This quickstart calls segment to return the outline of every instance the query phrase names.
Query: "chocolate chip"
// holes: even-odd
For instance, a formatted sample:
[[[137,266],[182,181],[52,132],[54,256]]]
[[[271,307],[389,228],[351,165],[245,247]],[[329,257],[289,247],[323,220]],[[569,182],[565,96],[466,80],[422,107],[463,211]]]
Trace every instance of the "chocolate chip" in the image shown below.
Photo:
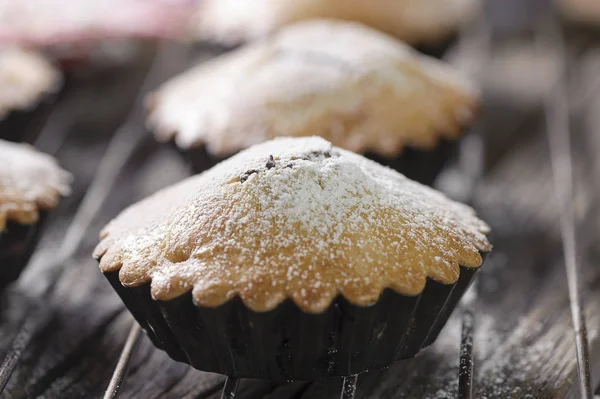
[[[320,151],[313,151],[308,154],[308,157],[304,158],[304,159],[308,160],[311,158],[318,157],[322,156],[326,158],[330,158],[332,156],[329,150],[324,152]]]
[[[275,167],[275,162],[272,154],[271,156],[270,154],[269,159],[266,164],[266,168],[269,169]]]
[[[243,174],[240,177],[240,182],[243,183],[253,174],[258,173],[258,171],[253,169],[247,171]]]

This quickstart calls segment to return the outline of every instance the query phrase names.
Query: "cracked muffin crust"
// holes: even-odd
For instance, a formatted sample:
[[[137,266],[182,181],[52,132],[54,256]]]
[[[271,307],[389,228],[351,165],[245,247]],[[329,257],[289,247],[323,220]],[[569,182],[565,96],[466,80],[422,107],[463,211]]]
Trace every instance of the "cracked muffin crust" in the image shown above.
[[[378,299],[385,288],[390,288],[400,294],[412,296],[422,293],[428,277],[443,284],[453,284],[459,277],[459,265],[476,269],[482,262],[481,253],[492,249],[487,239],[488,226],[476,216],[471,208],[451,201],[441,194],[361,156],[333,146],[322,138],[288,138],[273,140],[250,148],[209,170],[161,191],[124,211],[104,228],[94,254],[100,261],[100,267],[103,273],[119,272],[120,283],[128,288],[150,283],[153,299],[167,302],[191,290],[195,302],[201,306],[216,307],[238,296],[249,309],[262,312],[271,310],[289,297],[303,312],[316,313],[324,311],[339,293],[354,305],[371,305]]]

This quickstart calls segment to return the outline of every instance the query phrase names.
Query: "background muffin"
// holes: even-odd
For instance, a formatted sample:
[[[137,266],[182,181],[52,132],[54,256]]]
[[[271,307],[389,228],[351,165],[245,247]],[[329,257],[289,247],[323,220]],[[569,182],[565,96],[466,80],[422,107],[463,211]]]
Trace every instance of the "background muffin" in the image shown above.
[[[422,182],[430,183],[451,154],[447,144],[456,141],[474,116],[478,101],[478,93],[471,83],[458,72],[436,60],[420,55],[391,37],[359,24],[324,20],[303,22],[286,28],[267,40],[247,46],[215,60],[201,65],[169,81],[149,97],[148,124],[162,142],[174,139],[180,148],[189,153],[196,170],[200,171],[248,146],[279,136],[321,136],[341,147],[370,156]]]
[[[435,339],[482,261],[481,253],[492,249],[485,235],[489,229],[468,207],[451,201],[440,194],[374,162],[315,138],[277,139],[252,147],[206,172],[164,190],[127,209],[101,232],[102,239],[95,251],[102,271],[157,346],[167,351],[174,359],[191,363],[194,367],[227,375],[277,380],[300,379],[313,380],[338,375],[347,375],[390,365],[393,361],[412,356]]]
[[[581,23],[590,27],[595,27],[596,30],[600,30],[600,4],[594,0],[555,0],[556,6],[565,18],[572,23]]]
[[[394,36],[412,45],[426,46],[432,48],[445,44],[457,31],[460,25],[471,20],[477,13],[481,3],[477,0],[403,0],[399,1],[379,0],[372,1],[354,0],[264,0],[250,2],[239,0],[206,0],[200,2],[194,24],[198,36],[229,45],[233,45],[265,36],[281,27],[296,21],[317,18],[328,18],[359,22]]]
[[[22,144],[16,144],[0,140],[0,159],[2,163],[0,170],[0,265],[0,287],[15,280],[26,265],[32,253],[38,238],[46,212],[57,206],[61,196],[69,193],[69,185],[70,175],[59,167],[55,160],[51,157],[36,151],[33,147]]]

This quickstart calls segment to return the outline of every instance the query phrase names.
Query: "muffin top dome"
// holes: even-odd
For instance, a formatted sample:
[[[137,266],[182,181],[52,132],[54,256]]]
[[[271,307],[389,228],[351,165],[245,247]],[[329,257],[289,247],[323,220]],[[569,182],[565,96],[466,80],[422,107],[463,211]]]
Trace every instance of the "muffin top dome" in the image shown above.
[[[11,220],[21,224],[32,224],[38,220],[39,210],[54,208],[58,203],[61,196],[69,193],[69,182],[71,178],[70,174],[61,169],[51,156],[39,152],[29,145],[12,143],[0,140],[0,207],[0,232],[4,231],[7,221]]]
[[[255,0],[250,2],[242,0],[203,0],[199,4],[194,26],[199,37],[231,45],[263,36],[282,26],[298,20],[318,18],[328,18],[360,22],[378,30],[383,31],[411,44],[430,44],[443,40],[457,31],[460,25],[472,19],[477,13],[481,4],[480,0],[334,0]]]
[[[129,287],[151,282],[152,297],[159,300],[169,300],[191,290],[196,301],[203,306],[217,306],[238,295],[248,307],[257,311],[271,310],[288,297],[306,312],[321,312],[340,293],[353,304],[366,305],[375,302],[383,289],[389,287],[402,294],[415,295],[423,291],[427,276],[448,285],[458,280],[459,266],[477,267],[482,263],[481,252],[492,249],[486,237],[489,227],[476,216],[471,208],[448,199],[441,194],[361,156],[333,146],[321,138],[282,138],[254,146],[221,163],[204,173],[187,179],[128,208],[103,229],[100,242],[94,251],[103,272],[119,271],[120,282]]]
[[[40,55],[30,51],[14,48],[2,48],[0,52],[0,120],[13,110],[24,110],[35,106],[44,95],[56,90],[60,84],[61,80],[60,72],[47,60]]]
[[[149,97],[149,125],[155,132],[158,139],[165,141],[174,138],[179,147],[186,148],[204,145],[210,154],[225,156],[275,137],[320,135],[336,145],[359,153],[371,151],[382,156],[395,156],[406,146],[428,149],[436,145],[441,138],[457,138],[473,117],[478,103],[477,90],[458,72],[440,61],[421,55],[393,38],[357,23],[318,20],[298,23],[284,29],[274,36],[198,66],[168,82]]]

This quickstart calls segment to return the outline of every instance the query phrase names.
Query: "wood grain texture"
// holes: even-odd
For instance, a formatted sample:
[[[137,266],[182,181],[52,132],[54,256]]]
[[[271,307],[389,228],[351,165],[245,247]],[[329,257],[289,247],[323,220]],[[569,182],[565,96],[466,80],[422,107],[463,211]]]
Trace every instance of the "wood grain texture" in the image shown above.
[[[0,356],[5,353],[27,314],[39,308],[49,316],[40,325],[3,394],[2,398],[95,398],[103,395],[133,320],[99,271],[96,263],[90,256],[101,228],[124,207],[186,176],[188,171],[179,155],[169,146],[155,143],[139,122],[139,132],[144,138],[122,172],[97,217],[85,232],[81,245],[65,266],[65,271],[50,299],[42,303],[37,299],[52,259],[77,206],[89,185],[112,133],[124,119],[146,64],[124,72],[121,78],[108,84],[105,77],[89,78],[72,93],[66,93],[63,100],[79,105],[57,155],[63,165],[75,175],[74,193],[54,213],[35,257],[21,281],[0,298]],[[494,252],[482,269],[477,297],[474,347],[475,367],[474,385],[476,398],[550,398],[577,397],[575,350],[552,186],[548,179],[549,167],[547,142],[535,113],[515,117],[528,119],[517,145],[506,146],[508,152],[500,153],[478,190],[475,202],[484,219],[492,224]],[[370,372],[359,376],[357,398],[455,398],[457,393],[460,335],[460,314],[456,311],[437,341],[415,358],[395,364],[387,370]],[[598,385],[600,368],[600,249],[598,188],[599,174],[590,174],[588,166],[600,150],[591,129],[578,129],[573,133],[577,166],[578,230],[594,381]],[[166,354],[154,348],[143,335],[131,362],[121,393],[121,398],[219,398],[224,381],[222,376],[201,372],[171,360]],[[300,382],[278,385],[263,381],[241,380],[238,397],[244,399],[339,398],[341,379],[312,383]],[[493,122],[486,124],[486,134],[497,138],[503,134],[503,124]]]

